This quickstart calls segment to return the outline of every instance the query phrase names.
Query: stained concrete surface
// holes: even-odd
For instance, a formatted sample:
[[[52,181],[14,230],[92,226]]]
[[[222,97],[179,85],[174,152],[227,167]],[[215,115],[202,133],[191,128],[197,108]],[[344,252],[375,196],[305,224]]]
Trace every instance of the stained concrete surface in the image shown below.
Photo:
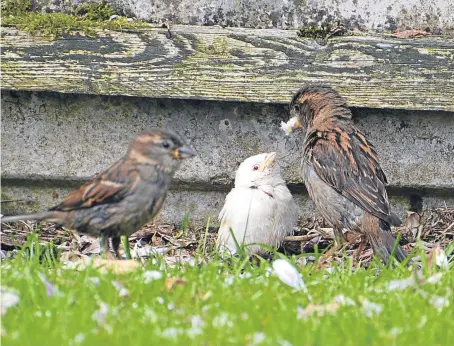
[[[116,9],[118,13],[156,23],[161,23],[168,20],[175,24],[206,25],[217,25],[233,27],[295,29],[308,26],[333,25],[341,24],[348,28],[352,29],[386,31],[400,29],[423,29],[428,28],[432,31],[452,32],[454,24],[454,2],[447,0],[383,0],[378,2],[371,0],[253,0],[106,0],[110,5]],[[33,0],[33,8],[46,12],[60,11],[69,12],[74,11],[75,7],[84,2],[98,2],[102,0],[71,0],[67,1],[53,0]]]
[[[299,172],[300,142],[298,138],[285,138],[279,127],[280,122],[288,118],[285,105],[157,99],[2,91],[2,141],[1,145],[2,175],[2,199],[23,199],[32,203],[7,203],[1,207],[7,214],[25,210],[41,210],[56,204],[71,190],[105,169],[126,152],[128,143],[136,134],[155,126],[175,129],[183,135],[199,154],[196,158],[186,161],[178,172],[161,217],[163,221],[180,222],[188,211],[194,221],[203,222],[209,215],[214,223],[226,194],[231,187],[236,168],[247,157],[262,152],[277,151],[286,180],[300,201],[302,217],[313,214],[312,203],[307,200]],[[454,113],[442,112],[417,112],[368,109],[353,109],[355,120],[358,126],[376,146],[384,170],[387,174],[396,209],[402,215],[407,208],[406,197],[410,191],[425,196],[425,206],[454,205]]]

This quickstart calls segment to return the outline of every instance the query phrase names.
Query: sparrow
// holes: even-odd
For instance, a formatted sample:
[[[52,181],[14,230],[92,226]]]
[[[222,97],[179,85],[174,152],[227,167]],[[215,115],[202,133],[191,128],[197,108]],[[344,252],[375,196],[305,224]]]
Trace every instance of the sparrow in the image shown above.
[[[93,236],[100,236],[101,252],[106,254],[109,259],[114,259],[109,250],[109,236],[112,241],[112,246],[117,258],[121,258],[118,251],[121,235],[129,236],[156,216],[164,203],[171,180],[183,159],[196,155],[195,151],[187,145],[183,139],[175,133],[161,129],[154,129],[149,132],[137,136],[131,144],[126,154],[105,171],[97,176],[90,182],[84,185],[67,196],[62,203],[46,211],[23,215],[2,217],[1,222],[13,222],[21,220],[45,220]]]
[[[262,254],[267,252],[259,244],[263,244],[269,247],[278,247],[286,235],[290,235],[298,219],[298,210],[295,202],[281,175],[279,166],[276,161],[276,152],[270,152],[250,157],[241,163],[236,173],[234,187],[226,197],[224,205],[219,215],[220,226],[216,246],[220,252],[237,253],[237,245],[245,245],[245,249],[248,254]]]
[[[344,239],[343,229],[359,233],[363,240],[360,246],[361,252],[365,239],[369,240],[375,255],[380,257],[387,264],[392,253],[399,262],[405,259],[406,254],[396,242],[389,225],[399,225],[401,220],[391,212],[385,185],[388,181],[380,166],[375,148],[355,126],[352,121],[352,114],[345,101],[332,87],[312,85],[302,88],[293,98],[290,105],[290,120],[280,126],[288,134],[297,129],[302,132],[303,142],[302,175],[309,195],[324,218],[333,227],[337,243],[341,245]]]

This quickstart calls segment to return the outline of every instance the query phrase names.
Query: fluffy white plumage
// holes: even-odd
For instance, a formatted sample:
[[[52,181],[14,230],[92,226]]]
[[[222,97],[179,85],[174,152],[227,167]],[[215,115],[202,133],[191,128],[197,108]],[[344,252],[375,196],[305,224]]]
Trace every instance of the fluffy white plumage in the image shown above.
[[[250,157],[240,164],[235,180],[235,186],[226,197],[224,206],[220,213],[219,218],[221,224],[218,235],[217,244],[218,249],[232,253],[236,253],[237,247],[229,229],[231,229],[236,239],[239,244],[246,244],[258,243],[277,248],[286,236],[292,233],[292,228],[296,225],[298,217],[298,210],[296,204],[281,175],[279,167],[276,162],[276,153],[271,153],[265,153]],[[251,254],[266,252],[258,245],[246,246],[247,251]]]

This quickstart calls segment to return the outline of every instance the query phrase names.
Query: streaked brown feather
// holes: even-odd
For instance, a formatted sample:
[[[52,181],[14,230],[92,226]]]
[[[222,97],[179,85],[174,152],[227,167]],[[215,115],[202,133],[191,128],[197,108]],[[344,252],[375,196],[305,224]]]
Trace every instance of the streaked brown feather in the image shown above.
[[[49,210],[68,211],[78,209],[91,207],[100,204],[118,202],[123,199],[125,194],[131,190],[131,186],[134,185],[139,176],[137,171],[123,159],[117,162],[103,173],[99,175],[92,181],[82,186],[67,196],[63,202]]]
[[[315,131],[308,139],[305,150],[306,156],[311,162],[320,178],[344,196],[370,213],[386,221],[390,221],[390,211],[388,199],[385,187],[386,177],[379,165],[375,150],[372,146],[357,129],[351,126],[348,132],[337,127],[329,132]],[[362,147],[366,147],[365,151]]]

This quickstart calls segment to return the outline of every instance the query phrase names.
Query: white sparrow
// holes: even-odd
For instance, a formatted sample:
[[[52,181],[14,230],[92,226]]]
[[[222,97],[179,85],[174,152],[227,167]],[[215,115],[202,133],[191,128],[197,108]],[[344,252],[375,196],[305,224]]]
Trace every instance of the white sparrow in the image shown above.
[[[236,242],[240,245],[244,244],[247,254],[259,254],[267,252],[259,244],[263,244],[270,247],[278,247],[286,235],[290,235],[298,219],[298,210],[295,202],[281,175],[279,166],[276,161],[276,152],[264,153],[250,157],[240,164],[235,180],[235,185],[226,198],[224,206],[219,215],[220,225],[216,247],[221,251],[233,254],[237,252]],[[247,244],[255,244],[250,246]],[[232,237],[232,232],[235,238]]]

